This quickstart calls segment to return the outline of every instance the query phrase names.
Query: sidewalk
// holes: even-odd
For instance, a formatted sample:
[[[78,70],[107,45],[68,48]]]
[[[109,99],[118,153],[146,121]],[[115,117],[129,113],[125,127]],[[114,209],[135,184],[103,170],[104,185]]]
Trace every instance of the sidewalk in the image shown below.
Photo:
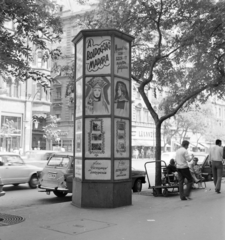
[[[176,193],[167,197],[152,197],[152,190],[146,190],[140,193],[133,194],[132,199],[132,206],[128,206],[114,209],[81,209],[74,206],[69,202],[49,205],[31,207],[4,212],[0,213],[24,217],[26,221],[13,225],[0,227],[0,240],[56,240],[60,239],[71,240],[115,240],[119,239],[123,240],[127,239],[132,240],[144,240],[148,239],[155,240],[180,239],[184,240],[195,239],[213,240],[214,239],[225,239],[225,181],[223,180],[221,194],[215,194],[213,182],[207,182],[207,189],[194,189],[192,193],[193,201],[181,201]]]

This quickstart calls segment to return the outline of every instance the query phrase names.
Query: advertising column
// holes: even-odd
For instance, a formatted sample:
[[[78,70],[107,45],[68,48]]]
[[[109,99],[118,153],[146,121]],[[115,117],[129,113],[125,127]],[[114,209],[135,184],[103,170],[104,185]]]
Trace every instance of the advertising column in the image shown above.
[[[116,30],[82,30],[73,40],[76,49],[75,60],[75,87],[76,91],[75,98],[74,150],[75,157],[73,187],[73,205],[81,207],[117,207],[131,204],[131,95],[130,60],[130,47],[133,37]]]

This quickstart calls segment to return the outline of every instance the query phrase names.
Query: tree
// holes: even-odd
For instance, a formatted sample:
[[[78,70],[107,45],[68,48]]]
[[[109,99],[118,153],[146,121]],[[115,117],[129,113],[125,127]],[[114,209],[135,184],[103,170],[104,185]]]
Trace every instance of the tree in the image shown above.
[[[59,6],[49,0],[6,0],[2,0],[0,4],[0,74],[6,81],[11,78],[15,78],[21,81],[25,81],[30,78],[41,83],[44,87],[48,87],[52,79],[51,77],[38,71],[32,70],[30,64],[33,60],[33,48],[42,50],[42,60],[47,61],[50,57],[54,59],[60,55],[60,51],[57,49],[51,49],[50,44],[51,44],[60,40],[60,34],[62,33],[62,29],[60,17],[56,14]],[[13,22],[14,29],[10,30],[6,25]]]
[[[56,123],[60,120],[55,116],[50,115],[49,117],[50,119],[50,123],[43,127],[44,133],[44,138],[45,138],[49,141],[53,141],[51,140],[58,142],[60,141],[60,137],[59,134],[61,131],[62,130],[58,129],[58,124]]]
[[[224,13],[225,7],[225,3],[223,0],[215,2],[208,0],[154,0],[150,1],[134,0],[101,0],[98,8],[86,14],[80,22],[80,26],[91,28],[115,28],[135,36],[132,51],[132,78],[140,84],[138,89],[144,101],[154,120],[156,129],[156,148],[155,159],[161,159],[161,127],[163,122],[196,101],[203,103],[213,94],[215,94],[222,99],[225,86],[224,59],[225,53],[224,34],[225,36],[225,17]],[[144,90],[148,86],[158,92],[166,91],[166,97],[161,101],[160,108],[164,114],[159,116],[153,107]],[[156,185],[161,185],[161,165],[160,162],[156,164]]]

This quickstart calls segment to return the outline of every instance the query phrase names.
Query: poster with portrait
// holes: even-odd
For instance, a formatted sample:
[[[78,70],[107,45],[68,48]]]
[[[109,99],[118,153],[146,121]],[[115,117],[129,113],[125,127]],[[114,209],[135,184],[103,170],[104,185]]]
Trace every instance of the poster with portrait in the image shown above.
[[[87,77],[85,81],[85,114],[88,115],[109,115],[111,112],[111,79],[108,77]]]
[[[129,120],[120,119],[116,118],[114,124],[115,133],[114,134],[114,156],[117,157],[129,157],[130,153],[130,137],[129,124]]]
[[[115,38],[115,43],[114,62],[114,73],[117,75],[124,77],[129,78],[129,74],[130,70],[129,67],[130,63],[129,50],[129,44],[128,42],[124,40],[119,38]]]
[[[119,78],[115,78],[114,87],[114,111],[116,116],[127,117],[129,117],[130,111],[130,98],[131,100],[130,93],[130,86],[128,81]]]
[[[129,179],[130,165],[130,161],[128,160],[115,160],[114,163],[114,179],[116,180],[125,179]]]
[[[82,114],[82,94],[83,96],[82,91],[82,79],[81,79],[77,81],[76,84],[76,97],[75,95],[76,99],[76,118],[81,116]]]
[[[109,160],[85,160],[85,179],[88,180],[110,180],[111,178],[111,161]]]
[[[76,80],[82,76],[83,66],[83,39],[79,41],[76,45],[76,73],[75,71],[76,75]]]
[[[74,170],[75,174],[75,177],[81,179],[82,179],[82,160],[80,159],[75,159],[75,172]]]
[[[85,70],[87,75],[89,74],[93,75],[100,74],[109,74],[111,69],[111,37],[109,36],[97,36],[95,37],[89,37],[86,39],[85,58],[85,63],[86,65]]]
[[[75,125],[76,125],[75,140],[75,156],[77,157],[81,157],[82,155],[82,119],[77,119]]]
[[[109,118],[105,118],[99,119],[101,118],[94,118],[96,119],[90,118],[92,119],[85,119],[85,157],[110,157],[111,155],[111,133],[110,135],[111,127],[111,119]]]

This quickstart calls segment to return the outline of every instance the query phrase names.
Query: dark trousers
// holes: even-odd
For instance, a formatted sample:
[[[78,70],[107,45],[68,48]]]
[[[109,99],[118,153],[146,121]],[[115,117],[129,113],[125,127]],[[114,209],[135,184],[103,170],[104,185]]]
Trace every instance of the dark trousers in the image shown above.
[[[179,189],[180,197],[181,199],[185,197],[189,197],[191,192],[191,189],[193,181],[189,168],[187,167],[188,168],[181,169],[177,169],[178,175],[179,185]],[[187,186],[185,190],[184,189],[184,180],[187,179]]]
[[[223,165],[221,161],[212,161],[212,169],[213,179],[215,187],[215,188],[216,191],[220,191],[221,187],[222,173],[223,169]]]

